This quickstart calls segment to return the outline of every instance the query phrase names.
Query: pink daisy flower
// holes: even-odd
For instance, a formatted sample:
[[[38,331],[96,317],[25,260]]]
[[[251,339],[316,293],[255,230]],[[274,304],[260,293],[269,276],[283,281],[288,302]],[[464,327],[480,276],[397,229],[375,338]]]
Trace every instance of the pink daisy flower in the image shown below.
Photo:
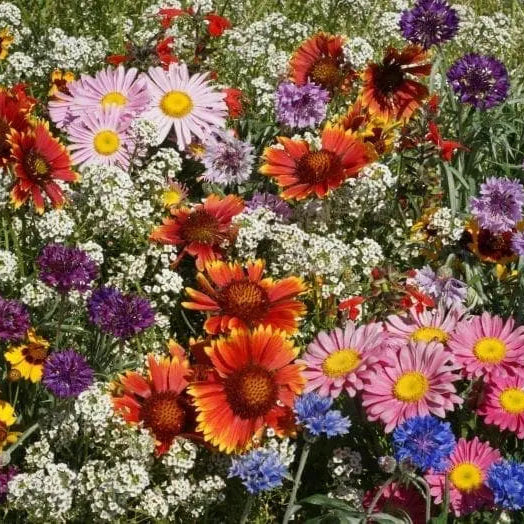
[[[316,391],[321,395],[336,398],[344,388],[351,397],[355,396],[356,392],[364,387],[362,375],[371,366],[379,361],[378,355],[374,355],[374,350],[380,347],[386,336],[382,324],[373,323],[356,328],[354,322],[348,321],[344,329],[338,328],[328,333],[324,331],[320,332],[312,343],[310,343],[300,363],[306,366],[304,374],[308,381],[305,387],[305,392]]]
[[[116,165],[123,169],[127,169],[129,165],[132,142],[128,132],[131,117],[122,113],[118,107],[111,106],[103,110],[88,114],[74,122],[68,129],[69,146],[73,163],[80,165],[98,164],[105,165]]]
[[[464,375],[471,379],[482,377],[490,378],[496,376],[512,376],[518,374],[523,374],[524,370],[521,364],[524,356],[524,328],[520,326],[515,328],[515,321],[511,317],[504,323],[503,319],[485,312],[480,316],[475,316],[468,320],[460,322],[452,334],[448,344],[457,362],[462,365]]]
[[[444,350],[442,344],[435,342],[426,343],[410,341],[408,344],[388,354],[389,363],[377,365],[366,375],[362,404],[366,409],[368,419],[372,421],[381,420],[385,425],[385,431],[390,432],[398,425],[411,417],[432,414],[445,418],[445,412],[454,410],[454,405],[464,402],[456,393],[454,382],[461,378],[453,372],[458,367],[450,362],[450,354]]]
[[[178,146],[181,150],[191,143],[193,135],[202,140],[215,129],[224,127],[227,114],[227,107],[224,94],[210,86],[206,74],[195,74],[190,76],[186,64],[170,64],[168,71],[160,67],[153,67],[149,68],[148,86],[151,97],[149,108],[142,116],[156,123],[158,128],[159,143],[163,141],[172,129],[174,129]]]
[[[398,514],[399,510],[408,514],[414,524],[425,524],[426,520],[426,506],[424,497],[414,486],[402,484],[398,482],[394,482],[385,488],[375,507],[374,512],[386,512],[392,515]],[[369,508],[378,489],[367,491],[364,496],[363,505],[365,509]]]
[[[514,377],[494,377],[486,387],[483,400],[478,412],[478,414],[484,417],[484,422],[488,424],[494,424],[503,430],[508,429],[516,434],[518,438],[524,439],[524,378],[519,376]]]
[[[446,345],[451,335],[460,319],[466,311],[460,307],[453,307],[447,310],[441,305],[437,308],[418,311],[414,308],[410,309],[408,315],[390,315],[387,320],[385,326],[389,336],[388,343],[394,346],[401,346],[410,340],[417,342],[427,342],[436,341]]]
[[[446,475],[449,475],[450,493],[450,502],[456,516],[462,516],[493,503],[492,493],[485,483],[489,467],[501,458],[499,451],[490,447],[489,443],[480,442],[476,436],[472,441],[467,441],[463,438],[459,440],[455,449],[450,457],[450,463],[447,471],[440,473],[431,473],[425,476],[430,487],[430,491],[437,504],[441,503],[444,495]]]
[[[72,109],[75,103],[75,98],[77,93],[81,88],[82,84],[82,80],[75,80],[67,84],[67,91],[57,91],[49,101],[48,104],[48,108],[51,121],[60,129],[65,129],[77,118]]]
[[[72,111],[74,115],[79,116],[114,106],[120,108],[123,112],[133,116],[139,115],[148,105],[150,97],[145,76],[138,73],[136,68],[125,69],[121,64],[116,69],[109,67],[96,73],[94,77],[82,74],[81,83],[75,91]]]

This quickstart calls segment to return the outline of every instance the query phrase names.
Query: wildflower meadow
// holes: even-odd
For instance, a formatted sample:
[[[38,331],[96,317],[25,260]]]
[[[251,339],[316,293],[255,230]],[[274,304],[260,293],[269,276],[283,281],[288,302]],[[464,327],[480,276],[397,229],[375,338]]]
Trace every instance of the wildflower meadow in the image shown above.
[[[0,0],[0,523],[231,524],[497,524],[524,522],[524,1],[514,0]]]

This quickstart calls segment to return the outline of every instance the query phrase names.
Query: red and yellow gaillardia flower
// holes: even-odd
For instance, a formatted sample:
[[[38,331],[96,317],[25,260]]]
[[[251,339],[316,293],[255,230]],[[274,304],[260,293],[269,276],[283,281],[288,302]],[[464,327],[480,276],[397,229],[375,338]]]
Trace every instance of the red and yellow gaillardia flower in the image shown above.
[[[29,380],[34,383],[42,381],[43,367],[49,353],[49,342],[44,338],[37,335],[33,329],[30,329],[27,334],[27,342],[21,345],[9,347],[5,354],[5,359],[11,364],[11,368],[18,371],[23,379]]]
[[[9,403],[4,401],[0,401],[0,450],[2,450],[7,444],[11,444],[17,441],[17,440],[21,432],[12,432],[8,429],[15,423],[17,418],[13,407]]]
[[[266,148],[264,152],[264,164],[259,168],[260,173],[272,177],[284,190],[281,195],[285,199],[303,199],[313,194],[320,198],[324,197],[329,191],[340,186],[347,178],[356,177],[361,169],[376,159],[376,153],[373,147],[356,138],[350,133],[337,128],[327,127],[322,132],[321,142],[322,146],[320,150],[312,150],[307,141],[280,137],[276,139],[283,148],[273,147]]]
[[[400,51],[394,48],[388,48],[381,64],[373,63],[369,65],[363,73],[362,104],[368,109],[371,114],[378,115],[388,120],[408,120],[429,94],[427,87],[414,79],[413,77],[421,77],[429,75],[431,71],[431,64],[426,62],[427,54],[420,46],[408,46]]]
[[[35,103],[35,99],[26,95],[24,86],[19,84],[11,89],[0,88],[0,167],[5,167],[9,162],[11,158],[11,145],[8,140],[9,136],[13,129],[20,132],[27,130],[29,126],[28,117]]]
[[[251,328],[261,325],[267,326],[293,333],[297,330],[299,319],[307,312],[304,304],[295,298],[306,291],[306,287],[302,279],[297,277],[288,277],[275,282],[272,278],[262,278],[266,266],[263,260],[249,261],[244,269],[240,264],[217,261],[209,263],[206,267],[206,274],[200,273],[196,277],[203,292],[190,288],[185,289],[192,301],[181,303],[186,308],[211,313],[204,325],[206,332],[212,334],[224,333],[234,328]]]
[[[212,194],[202,203],[191,208],[183,207],[172,210],[172,216],[163,219],[163,224],[155,229],[150,236],[151,240],[159,243],[176,245],[183,247],[180,257],[187,253],[195,258],[196,267],[201,272],[207,263],[223,257],[224,247],[233,240],[236,233],[236,228],[232,222],[232,218],[244,210],[244,201],[236,195],[229,195],[224,198]]]
[[[292,407],[296,396],[301,393],[305,380],[301,373],[301,366],[292,363],[299,351],[287,337],[284,331],[274,330],[269,326],[260,326],[252,331],[233,329],[229,337],[222,337],[211,342],[206,351],[215,368],[214,374],[207,380],[191,384],[187,390],[194,399],[194,403],[197,413],[198,431],[202,432],[205,440],[227,453],[238,452],[251,448],[253,442],[253,438],[267,426],[278,421],[282,406]]]
[[[114,386],[113,403],[115,410],[129,423],[143,423],[144,427],[148,428],[156,439],[156,454],[161,455],[168,451],[175,437],[194,437],[194,415],[185,391],[192,373],[188,360],[183,349],[173,341],[168,342],[170,357],[159,357],[152,354],[147,355],[149,372],[147,377],[134,371],[127,371]]]
[[[11,192],[11,198],[15,208],[19,208],[31,198],[36,211],[41,214],[45,209],[44,193],[49,198],[53,207],[58,208],[64,204],[65,200],[62,190],[55,180],[74,182],[79,181],[79,175],[72,170],[70,157],[65,147],[50,133],[47,123],[38,121],[32,128],[21,132],[12,129],[9,139],[14,167],[14,174],[17,180]]]
[[[505,265],[517,259],[518,258],[512,248],[512,238],[515,231],[509,231],[501,233],[493,233],[486,229],[480,228],[476,220],[470,219],[466,225],[464,239],[468,249],[482,261],[496,264]],[[515,229],[519,231],[523,229],[524,223],[519,223]]]
[[[310,81],[331,91],[342,87],[350,81],[354,72],[344,66],[343,37],[327,34],[321,32],[304,41],[294,53],[290,61],[290,75],[293,82],[298,85],[303,85]]]
[[[51,73],[51,83],[48,95],[53,96],[59,93],[63,93],[70,94],[67,85],[75,80],[75,75],[70,71],[66,71],[56,70]]]
[[[5,29],[0,30],[0,60],[4,60],[8,56],[9,48],[12,44],[14,40],[14,36],[9,30],[4,28]]]

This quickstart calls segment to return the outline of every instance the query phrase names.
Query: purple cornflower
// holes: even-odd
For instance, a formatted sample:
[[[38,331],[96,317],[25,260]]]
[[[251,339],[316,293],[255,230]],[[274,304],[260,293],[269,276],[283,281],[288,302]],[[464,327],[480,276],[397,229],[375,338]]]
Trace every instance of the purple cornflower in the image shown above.
[[[456,35],[459,25],[459,18],[456,10],[450,6],[446,0],[418,0],[412,8],[403,12],[399,23],[403,36],[411,42],[421,45],[424,49],[428,49],[432,46],[444,43],[450,40]]]
[[[329,100],[329,93],[324,89],[312,83],[307,83],[301,86],[286,82],[279,85],[276,95],[275,109],[277,114],[277,119],[281,124],[285,124],[292,128],[302,128],[313,127],[320,123],[326,116],[327,104]]]
[[[293,213],[291,207],[281,198],[273,194],[256,192],[253,195],[250,200],[246,201],[246,208],[253,210],[263,207],[273,212],[283,220],[288,221],[291,217]]]
[[[503,63],[493,57],[475,54],[467,54],[455,62],[448,71],[447,75],[448,81],[454,91],[459,97],[461,102],[470,104],[481,110],[489,109],[501,103],[506,99],[509,89],[509,81],[507,69]]]
[[[88,303],[89,317],[92,323],[98,326],[100,330],[121,339],[128,339],[150,327],[155,323],[155,314],[148,300],[137,295],[123,294],[119,289],[103,287],[94,291]]]
[[[201,160],[206,169],[202,178],[209,182],[223,185],[227,185],[244,182],[248,180],[251,174],[254,161],[254,149],[252,145],[247,142],[242,141],[233,136],[230,132],[224,131],[220,131],[212,135],[204,142],[205,150]]]
[[[9,490],[8,484],[19,472],[18,467],[10,465],[1,469],[0,470],[0,503],[4,503],[6,501]]]
[[[30,321],[29,314],[25,306],[16,300],[3,299],[0,295],[0,339],[10,341],[17,341],[24,338],[30,326]]]
[[[515,226],[522,218],[522,206],[524,203],[524,189],[521,183],[517,181],[504,178],[490,177],[481,186],[479,198],[471,198],[470,203],[471,212],[478,222],[481,228],[486,229],[494,234],[503,233],[512,230]]]
[[[93,382],[93,371],[84,356],[72,349],[68,349],[63,351],[51,354],[46,360],[44,364],[42,382],[55,396],[61,398],[76,397],[91,386]]]
[[[517,232],[512,235],[511,243],[511,247],[515,254],[519,256],[524,256],[524,233],[522,232]]]
[[[40,280],[49,286],[54,288],[60,293],[64,294],[74,290],[78,291],[82,293],[88,290],[92,281],[98,276],[98,266],[83,250],[76,248],[58,244],[50,244],[44,247],[37,261],[40,272],[39,273]]]
[[[447,307],[457,306],[462,305],[467,295],[467,284],[455,278],[448,274],[449,268],[441,268],[438,275],[432,270],[430,266],[426,266],[416,271],[415,281],[417,286],[426,294],[435,300],[441,302]]]

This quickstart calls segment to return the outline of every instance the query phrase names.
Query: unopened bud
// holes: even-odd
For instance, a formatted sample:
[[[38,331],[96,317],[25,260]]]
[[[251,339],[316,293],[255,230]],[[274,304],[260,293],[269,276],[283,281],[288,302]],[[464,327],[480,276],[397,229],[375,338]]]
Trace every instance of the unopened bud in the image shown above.
[[[19,381],[22,377],[21,372],[17,369],[12,368],[8,371],[7,376],[7,380],[11,382],[15,382]]]
[[[388,473],[392,473],[396,470],[397,462],[395,458],[391,456],[381,456],[383,457],[379,457],[378,462],[379,466],[384,472]]]

